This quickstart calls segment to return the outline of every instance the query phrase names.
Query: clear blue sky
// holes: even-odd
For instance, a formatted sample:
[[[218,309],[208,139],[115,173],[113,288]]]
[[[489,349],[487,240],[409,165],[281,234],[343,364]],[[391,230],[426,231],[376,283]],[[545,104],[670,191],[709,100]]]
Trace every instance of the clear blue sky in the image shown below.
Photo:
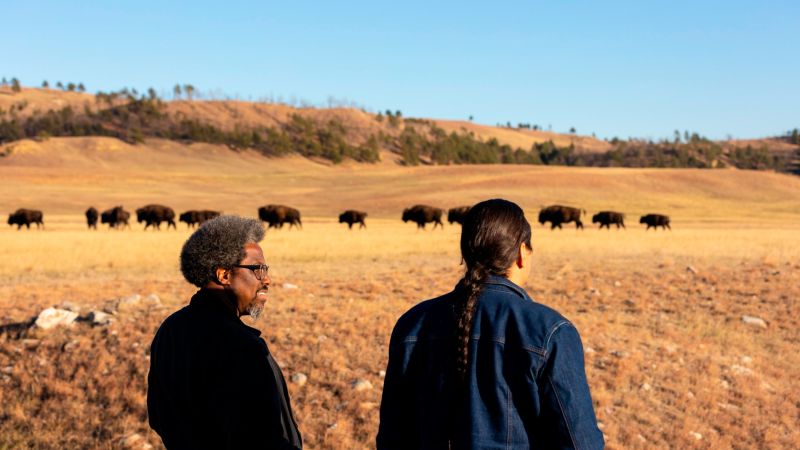
[[[596,132],[599,137],[671,137],[674,129],[696,131],[712,138],[769,136],[800,126],[800,1],[517,1],[497,2],[445,1],[345,2],[199,1],[165,4],[148,0],[38,1],[6,2],[0,11],[0,76],[19,78],[25,86],[38,85],[44,80],[83,82],[89,91],[153,87],[166,94],[176,82],[190,83],[201,90],[254,99],[267,97],[304,100],[323,106],[330,96],[355,102],[371,110],[400,109],[405,116],[475,120],[486,124],[527,122],[562,132],[574,126],[581,135]]]

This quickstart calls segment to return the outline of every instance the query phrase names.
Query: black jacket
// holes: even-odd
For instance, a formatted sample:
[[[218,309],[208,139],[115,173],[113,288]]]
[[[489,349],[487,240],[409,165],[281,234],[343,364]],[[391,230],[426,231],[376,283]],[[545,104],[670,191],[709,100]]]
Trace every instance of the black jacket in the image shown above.
[[[224,303],[223,293],[201,289],[192,298],[190,304],[168,317],[160,327],[152,343],[147,401],[150,426],[159,434],[168,449],[301,449],[302,443],[291,409],[284,378],[259,330],[243,324],[233,310]]]

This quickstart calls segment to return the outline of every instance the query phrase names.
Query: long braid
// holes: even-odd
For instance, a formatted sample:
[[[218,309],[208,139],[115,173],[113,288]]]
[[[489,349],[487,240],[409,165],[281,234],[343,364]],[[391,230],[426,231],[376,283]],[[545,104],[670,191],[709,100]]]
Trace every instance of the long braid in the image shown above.
[[[475,307],[484,282],[488,276],[488,272],[481,263],[477,262],[468,267],[463,279],[461,286],[464,292],[456,301],[455,307],[457,331],[456,332],[456,349],[455,354],[456,372],[461,381],[465,378],[469,352],[469,343]]]

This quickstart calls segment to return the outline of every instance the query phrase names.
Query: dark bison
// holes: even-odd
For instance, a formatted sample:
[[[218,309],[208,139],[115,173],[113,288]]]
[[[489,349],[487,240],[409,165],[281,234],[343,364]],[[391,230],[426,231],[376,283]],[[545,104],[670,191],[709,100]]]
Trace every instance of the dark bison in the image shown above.
[[[463,224],[467,214],[470,210],[472,206],[462,206],[458,207],[449,209],[448,214],[448,221],[451,225],[455,222]]]
[[[670,223],[670,219],[668,216],[659,214],[648,214],[640,218],[640,224],[647,224],[646,231],[652,227],[656,229],[660,226],[665,230],[670,229],[671,231]]]
[[[122,206],[117,206],[101,213],[101,224],[109,224],[109,229],[114,228],[122,228],[126,227],[130,228],[129,220],[130,216],[129,212],[124,210]]]
[[[601,211],[593,216],[592,223],[600,223],[601,230],[604,226],[609,230],[611,224],[615,224],[618,230],[621,226],[626,229],[624,222],[624,214],[622,213],[611,211]]]
[[[179,221],[187,223],[187,228],[194,228],[195,226],[213,218],[218,217],[221,213],[217,211],[205,210],[192,210],[182,213],[179,218]]]
[[[355,210],[347,210],[339,215],[339,223],[347,223],[349,229],[352,229],[353,224],[360,223],[359,228],[366,228],[365,219],[368,213],[364,212]]]
[[[583,225],[581,221],[581,213],[586,213],[585,210],[559,205],[552,205],[540,210],[538,221],[543,225],[547,222],[551,222],[551,229],[560,228],[563,223],[576,222],[576,229],[582,229]]]
[[[90,229],[94,228],[96,231],[97,227],[97,223],[99,218],[99,213],[97,209],[93,207],[89,207],[86,211],[85,214],[87,222],[87,227]]]
[[[438,224],[443,230],[443,224],[441,220],[443,213],[442,209],[424,205],[416,205],[403,211],[402,218],[403,222],[413,221],[417,224],[418,228],[426,229],[425,228],[426,223],[432,222],[434,223],[433,228],[435,229]]]
[[[272,204],[263,206],[258,209],[259,218],[263,221],[269,223],[268,228],[282,228],[284,224],[288,223],[290,230],[294,225],[301,229],[302,229],[301,215],[298,209],[282,205],[275,205]]]
[[[43,213],[38,210],[31,210],[22,208],[8,215],[8,225],[17,225],[19,230],[24,224],[28,230],[33,222],[37,225],[37,229],[44,227],[43,218]]]
[[[167,229],[171,226],[176,229],[176,224],[174,220],[175,214],[173,210],[166,206],[155,204],[150,204],[136,210],[138,223],[145,222],[145,230],[151,226],[155,229],[160,230],[160,224],[163,222],[167,222]]]

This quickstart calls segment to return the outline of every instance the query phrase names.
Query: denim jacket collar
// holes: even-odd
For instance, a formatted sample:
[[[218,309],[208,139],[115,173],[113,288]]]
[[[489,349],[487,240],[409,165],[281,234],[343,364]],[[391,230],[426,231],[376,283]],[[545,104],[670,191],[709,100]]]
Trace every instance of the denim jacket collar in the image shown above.
[[[527,298],[527,295],[524,289],[506,278],[501,276],[491,275],[490,274],[485,284],[499,285],[504,286],[510,289],[515,292],[523,298]]]

